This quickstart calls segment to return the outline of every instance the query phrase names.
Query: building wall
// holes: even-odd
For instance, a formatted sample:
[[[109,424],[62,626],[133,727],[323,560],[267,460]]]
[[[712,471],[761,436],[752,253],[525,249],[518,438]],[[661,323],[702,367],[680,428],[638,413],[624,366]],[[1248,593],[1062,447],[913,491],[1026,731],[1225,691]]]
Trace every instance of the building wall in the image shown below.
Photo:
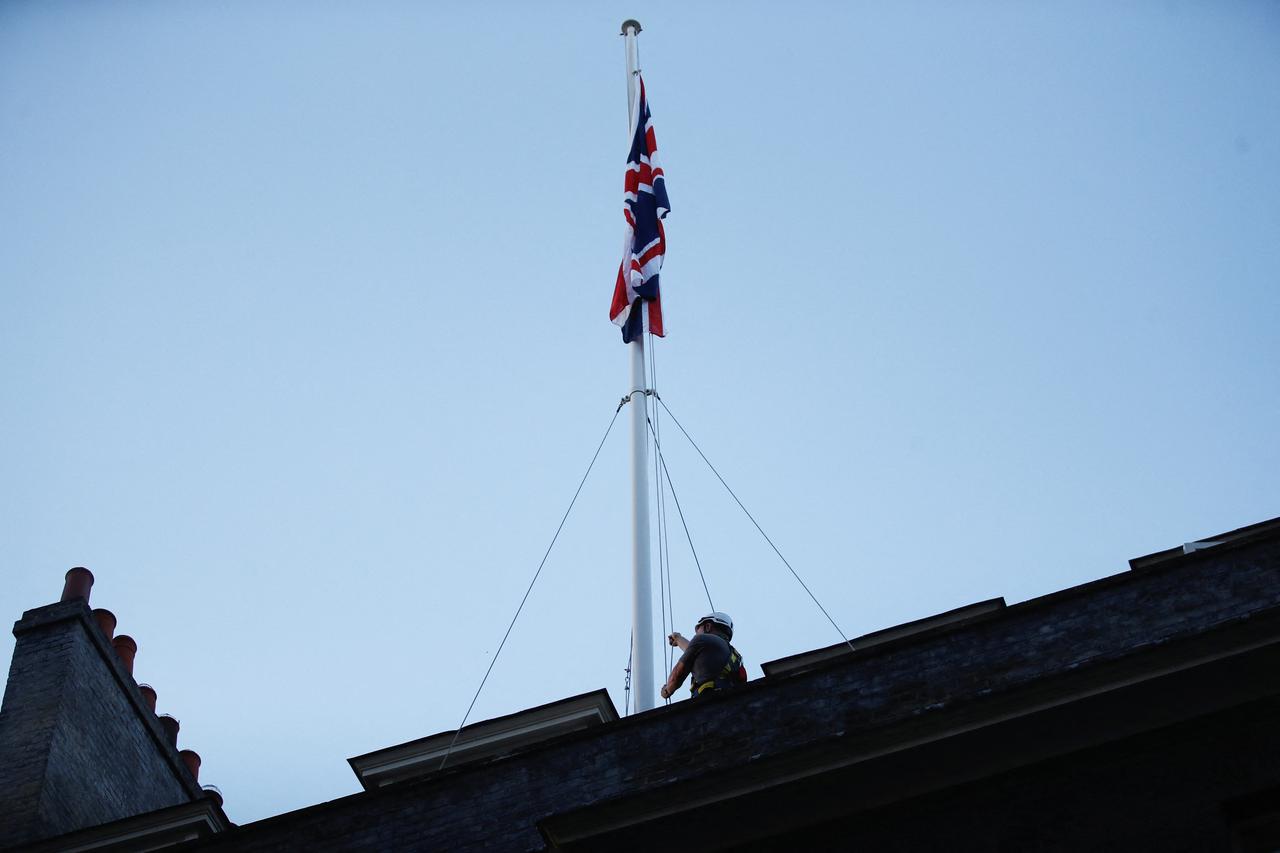
[[[136,686],[96,626],[84,601],[71,601],[29,611],[15,626],[16,644],[0,717],[0,846],[27,842],[189,801],[200,791],[164,737],[153,714],[144,704]]]
[[[735,848],[743,853],[805,849],[850,849],[884,851],[948,850],[957,853],[1017,853],[1021,851],[1228,851],[1236,849],[1244,819],[1256,816],[1256,807],[1245,812],[1237,807],[1255,790],[1275,795],[1280,757],[1280,700],[1271,698],[1102,745],[877,809],[873,809],[782,837],[773,837]],[[1271,798],[1272,814],[1280,814],[1280,799]],[[1260,849],[1275,850],[1280,837],[1272,836],[1272,846]]]

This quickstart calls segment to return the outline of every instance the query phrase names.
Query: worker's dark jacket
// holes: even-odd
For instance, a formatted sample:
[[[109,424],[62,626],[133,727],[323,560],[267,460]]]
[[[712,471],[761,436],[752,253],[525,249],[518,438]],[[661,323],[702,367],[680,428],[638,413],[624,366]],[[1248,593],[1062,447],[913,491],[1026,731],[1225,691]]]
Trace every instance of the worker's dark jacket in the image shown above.
[[[696,696],[708,691],[727,688],[746,680],[741,658],[727,640],[713,633],[696,634],[689,642],[680,660],[686,670],[692,674],[691,692]]]

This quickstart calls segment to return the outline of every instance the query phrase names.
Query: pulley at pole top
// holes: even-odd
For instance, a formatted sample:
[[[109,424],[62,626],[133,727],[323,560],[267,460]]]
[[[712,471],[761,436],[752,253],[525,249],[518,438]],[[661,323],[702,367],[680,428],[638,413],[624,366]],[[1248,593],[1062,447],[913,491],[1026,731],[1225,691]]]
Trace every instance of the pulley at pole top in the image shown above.
[[[620,35],[624,36],[628,35],[628,29],[633,29],[635,34],[639,34],[642,30],[640,23],[634,19],[627,19],[622,23],[621,28]]]

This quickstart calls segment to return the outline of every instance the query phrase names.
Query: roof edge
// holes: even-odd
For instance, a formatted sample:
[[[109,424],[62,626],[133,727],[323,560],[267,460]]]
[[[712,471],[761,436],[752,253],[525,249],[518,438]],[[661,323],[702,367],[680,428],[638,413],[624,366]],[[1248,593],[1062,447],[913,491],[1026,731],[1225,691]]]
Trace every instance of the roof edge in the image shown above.
[[[764,663],[760,666],[767,677],[777,677],[792,674],[875,647],[935,634],[943,630],[950,630],[975,619],[1005,610],[1006,604],[1003,596],[966,605],[926,617],[875,631],[852,639],[848,642],[808,651]]]

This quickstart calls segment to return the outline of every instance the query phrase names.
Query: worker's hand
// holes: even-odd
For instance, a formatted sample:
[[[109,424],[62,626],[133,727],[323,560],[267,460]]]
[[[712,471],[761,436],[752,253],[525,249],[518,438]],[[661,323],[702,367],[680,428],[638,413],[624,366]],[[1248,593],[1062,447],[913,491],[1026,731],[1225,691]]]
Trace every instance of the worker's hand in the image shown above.
[[[671,697],[671,692],[665,684],[660,690],[660,694],[663,699],[667,699]]]
[[[685,639],[681,633],[677,632],[673,632],[668,637],[668,641],[671,646],[676,647],[680,646],[681,641]]]

